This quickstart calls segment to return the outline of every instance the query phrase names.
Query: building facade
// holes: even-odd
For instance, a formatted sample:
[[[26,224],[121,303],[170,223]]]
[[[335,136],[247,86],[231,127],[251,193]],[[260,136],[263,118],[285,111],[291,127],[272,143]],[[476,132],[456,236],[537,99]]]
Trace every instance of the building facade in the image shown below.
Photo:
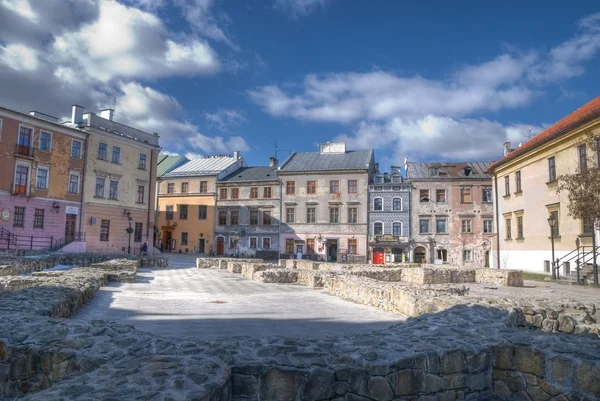
[[[246,166],[244,161],[237,152],[232,156],[208,156],[203,158],[191,160],[164,174],[158,180],[157,223],[157,233],[155,246],[163,251],[171,252],[213,254],[217,251],[214,242],[214,231],[216,198],[217,194],[216,185],[217,179],[223,178],[241,167]]]
[[[476,266],[489,266],[491,244],[490,239],[494,234],[494,226],[492,180],[486,171],[490,164],[485,162],[447,163],[420,163],[410,162],[406,164],[407,178],[412,186],[411,204],[412,226],[411,240],[412,250],[412,260],[416,262]]]
[[[279,255],[279,232],[281,197],[281,187],[277,175],[276,163],[272,160],[271,167],[243,167],[217,182],[217,209],[215,225],[216,255],[255,257],[265,259],[277,259]]]
[[[373,183],[369,184],[369,243],[370,259],[372,263],[380,264],[409,261],[409,243],[411,226],[410,217],[411,187],[409,183],[404,181],[400,167],[393,167],[390,174],[377,171],[374,176]]]
[[[299,257],[309,257],[316,260],[365,262],[367,258],[368,226],[368,186],[375,171],[374,154],[373,150],[359,151],[347,151],[345,143],[320,144],[320,152],[293,152],[279,167],[278,174],[282,184],[282,203],[280,233],[280,253],[282,258]]]
[[[0,248],[39,249],[55,248],[80,238],[79,229],[82,201],[82,183],[87,133],[59,124],[57,118],[33,111],[29,115],[3,108],[0,108],[0,187],[0,227],[1,231]]]
[[[592,236],[596,235],[593,222],[575,219],[568,215],[568,194],[564,192],[557,193],[558,179],[561,175],[575,173],[584,168],[597,167],[599,158],[598,151],[585,145],[587,133],[600,134],[600,96],[573,112],[514,150],[510,150],[510,143],[505,144],[504,157],[490,166],[490,171],[494,178],[494,188],[498,195],[496,204],[497,228],[498,235],[495,239],[492,262],[494,267],[505,269],[519,269],[533,272],[550,273],[550,262],[552,258],[552,237],[548,217],[554,217],[557,222],[554,232],[555,259],[561,259],[570,252],[575,256],[577,240],[582,247],[581,252],[590,251],[592,244]],[[595,159],[595,166],[587,165],[591,158]],[[576,264],[575,260],[571,260],[571,269]]]

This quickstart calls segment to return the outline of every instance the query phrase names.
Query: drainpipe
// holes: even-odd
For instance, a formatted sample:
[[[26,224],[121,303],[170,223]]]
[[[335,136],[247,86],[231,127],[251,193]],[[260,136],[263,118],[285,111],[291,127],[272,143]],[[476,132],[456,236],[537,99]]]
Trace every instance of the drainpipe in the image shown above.
[[[154,153],[151,149],[150,155],[149,176],[149,183],[148,187],[149,193],[148,200],[147,223],[146,235],[147,239],[146,238],[146,243],[150,243],[150,218],[151,214],[152,204],[150,197],[150,190],[152,186],[152,171],[154,164]],[[156,191],[156,179],[154,183],[154,187],[155,193]],[[152,229],[152,233],[154,233],[154,221]],[[154,247],[154,237],[152,242],[152,247]],[[156,192],[153,196],[156,198]]]
[[[494,189],[495,193],[494,196],[495,200],[496,222],[496,233],[497,261],[497,269],[501,269],[500,262],[500,248],[499,225],[499,209],[498,186],[498,178],[496,173],[494,173]]]
[[[277,238],[278,244],[278,260],[280,259],[281,251],[281,246],[282,246],[280,234],[281,233],[282,213],[282,201],[283,197],[282,186],[282,180],[279,178],[280,193],[279,197],[280,197],[279,203],[280,203],[279,219],[278,228],[278,240]]]
[[[87,167],[88,147],[88,143],[90,134],[86,132],[86,138],[84,142],[84,147],[83,170],[82,174],[81,193],[80,205],[79,224],[79,235],[81,236],[83,221],[83,207],[84,203],[85,181]]]

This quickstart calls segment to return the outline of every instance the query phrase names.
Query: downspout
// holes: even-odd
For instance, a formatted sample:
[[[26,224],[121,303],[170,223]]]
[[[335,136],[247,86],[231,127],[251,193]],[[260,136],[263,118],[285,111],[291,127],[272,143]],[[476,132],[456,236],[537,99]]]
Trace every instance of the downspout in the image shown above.
[[[278,229],[278,260],[280,259],[282,243],[281,242],[281,238],[280,234],[281,234],[282,213],[282,201],[283,197],[282,186],[282,181],[280,177],[278,180],[279,181],[280,191],[280,196],[279,194],[280,200],[279,199],[280,205],[279,216]]]
[[[371,249],[369,241],[370,222],[371,192],[369,191],[370,181],[369,173],[367,173],[367,192],[366,213],[367,217],[366,222],[367,223],[366,228],[366,251],[365,262],[367,263],[371,262],[372,264],[372,259],[371,255],[372,255]]]
[[[79,235],[81,236],[82,229],[83,223],[83,209],[84,201],[85,183],[87,164],[88,150],[89,132],[87,132],[85,142],[84,148],[83,169],[82,175],[81,194],[80,204],[79,225]]]
[[[500,269],[500,248],[499,225],[500,227],[499,220],[499,209],[498,186],[498,178],[496,173],[494,171],[494,189],[495,193],[494,195],[496,202],[495,201],[496,221],[496,233],[497,261],[497,269]]]
[[[151,214],[152,204],[150,197],[150,190],[152,187],[152,171],[154,164],[153,160],[155,156],[152,149],[150,153],[151,159],[150,157],[149,174],[149,185],[148,187],[149,191],[148,204],[147,221],[146,238],[146,243],[149,243],[150,237],[149,238],[150,230],[150,218]],[[156,179],[154,183],[154,191],[156,191]],[[154,235],[154,221],[152,226],[152,232]],[[154,247],[154,237],[153,235],[152,247]],[[153,197],[156,198],[156,192]]]

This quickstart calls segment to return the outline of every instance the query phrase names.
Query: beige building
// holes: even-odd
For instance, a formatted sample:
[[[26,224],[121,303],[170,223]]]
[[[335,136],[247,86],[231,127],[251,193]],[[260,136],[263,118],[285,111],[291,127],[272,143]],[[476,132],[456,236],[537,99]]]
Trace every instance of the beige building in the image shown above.
[[[573,268],[575,261],[571,256],[564,257],[576,249],[576,240],[589,251],[592,243],[593,225],[591,221],[576,220],[568,216],[568,193],[556,193],[559,175],[577,172],[582,166],[586,158],[593,154],[594,150],[581,145],[587,131],[600,132],[600,97],[591,101],[545,130],[527,142],[511,151],[509,143],[505,144],[505,156],[491,166],[490,170],[494,178],[494,189],[497,196],[495,215],[498,235],[493,242],[492,265],[504,269],[520,269],[533,272],[550,272],[550,261],[552,257],[551,230],[547,219],[552,216],[558,221],[554,234],[555,258],[560,258],[561,262],[570,261]],[[595,159],[598,163],[598,152]]]

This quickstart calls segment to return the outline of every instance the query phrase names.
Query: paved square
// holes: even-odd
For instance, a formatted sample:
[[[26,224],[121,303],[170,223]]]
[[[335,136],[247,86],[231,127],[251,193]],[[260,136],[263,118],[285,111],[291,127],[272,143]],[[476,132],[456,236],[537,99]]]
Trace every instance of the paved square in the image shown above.
[[[195,268],[195,259],[186,255],[171,257],[169,269],[139,269],[136,283],[110,285],[99,290],[92,301],[73,317],[74,319],[91,320],[99,319],[134,325],[138,329],[163,336],[190,339],[210,339],[240,336],[262,337],[271,335],[306,339],[369,332],[386,328],[405,319],[401,316],[379,310],[375,308],[346,301],[318,290],[290,284],[264,284],[246,280],[225,270]]]

